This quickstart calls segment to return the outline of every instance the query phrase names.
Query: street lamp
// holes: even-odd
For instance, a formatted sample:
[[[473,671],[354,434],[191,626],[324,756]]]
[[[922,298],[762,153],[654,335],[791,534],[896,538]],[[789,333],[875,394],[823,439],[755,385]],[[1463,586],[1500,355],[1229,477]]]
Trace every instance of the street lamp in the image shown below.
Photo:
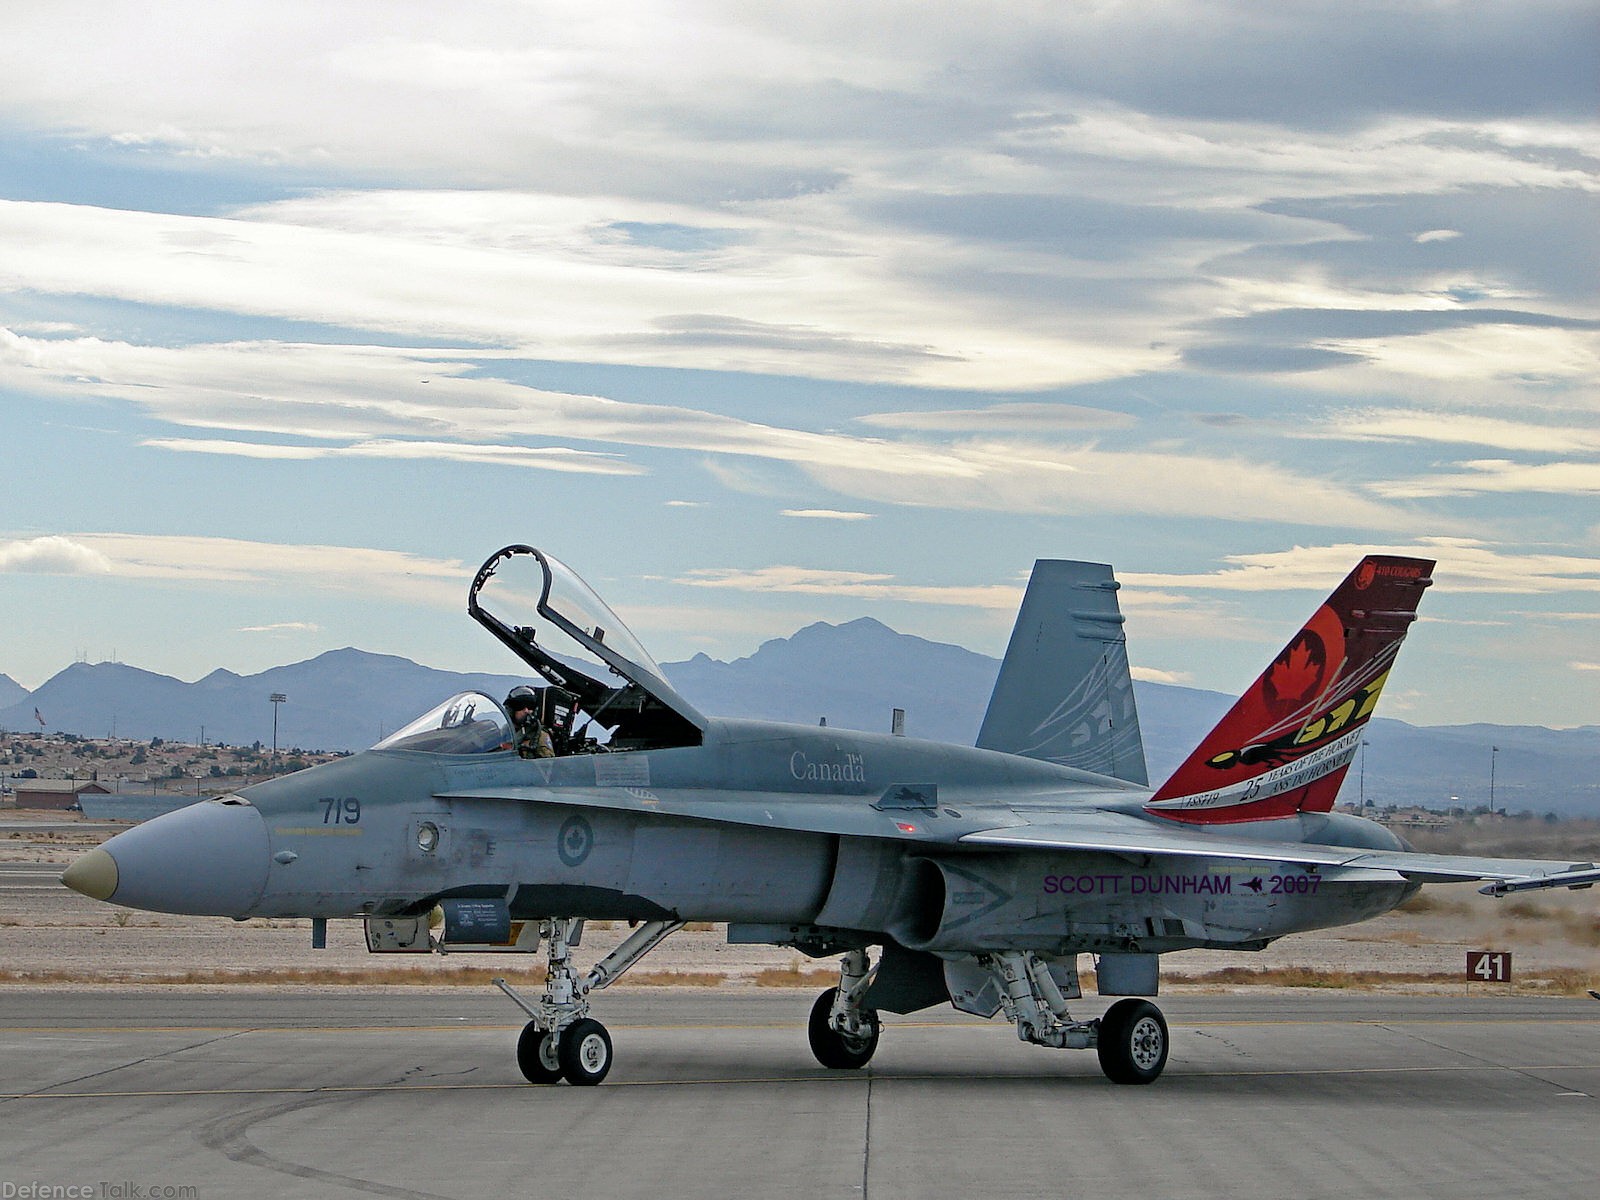
[[[270,695],[269,699],[273,706],[273,757],[277,758],[278,748],[278,710],[280,705],[288,700],[286,694],[275,692]]]
[[[1496,759],[1499,752],[1499,746],[1491,746],[1491,765],[1489,799],[1489,816],[1493,816],[1495,812],[1495,775]]]
[[[1362,739],[1359,744],[1359,807],[1364,811],[1367,805],[1365,798],[1364,766],[1365,750],[1370,743],[1366,739]]]

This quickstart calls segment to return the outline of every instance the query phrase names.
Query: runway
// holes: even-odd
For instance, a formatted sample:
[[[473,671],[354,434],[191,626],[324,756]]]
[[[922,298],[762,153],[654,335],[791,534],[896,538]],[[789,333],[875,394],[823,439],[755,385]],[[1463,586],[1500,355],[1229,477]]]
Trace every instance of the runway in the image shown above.
[[[10,990],[0,999],[0,1184],[139,1186],[121,1196],[380,1196],[453,1200],[494,1195],[903,1197],[1382,1197],[1586,1194],[1600,1174],[1600,1007],[1595,1001],[1269,995],[1172,997],[1164,1000],[1174,1044],[1168,1072],[1152,1087],[1118,1087],[1103,1080],[1092,1053],[1053,1052],[1018,1044],[1008,1027],[950,1012],[891,1020],[874,1063],[864,1073],[830,1073],[812,1062],[803,1030],[810,994],[638,989],[605,994],[596,1011],[612,1030],[618,1060],[600,1088],[524,1085],[512,1059],[517,1013],[502,997],[474,992]]]
[[[54,863],[33,864],[29,863],[0,863],[0,893],[19,892],[44,892],[60,893],[63,889],[59,882],[59,876],[64,868],[64,864]]]

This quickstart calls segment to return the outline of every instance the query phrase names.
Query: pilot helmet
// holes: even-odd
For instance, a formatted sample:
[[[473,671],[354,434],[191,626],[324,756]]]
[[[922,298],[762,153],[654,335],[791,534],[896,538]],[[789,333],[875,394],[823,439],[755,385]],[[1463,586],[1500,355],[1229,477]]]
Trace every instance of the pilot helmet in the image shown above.
[[[538,707],[538,696],[534,689],[526,685],[519,685],[511,690],[506,697],[505,707],[508,712],[513,714],[520,709]]]

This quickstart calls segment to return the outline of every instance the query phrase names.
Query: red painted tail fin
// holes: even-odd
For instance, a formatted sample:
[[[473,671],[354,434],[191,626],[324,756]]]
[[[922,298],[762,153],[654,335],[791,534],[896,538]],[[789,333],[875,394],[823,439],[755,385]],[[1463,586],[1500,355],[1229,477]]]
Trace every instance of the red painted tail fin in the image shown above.
[[[1394,658],[1414,618],[1423,591],[1431,582],[1432,560],[1369,555],[1351,573],[1147,804],[1149,812],[1192,823],[1225,823],[1288,816],[1301,811],[1329,811],[1360,742],[1360,730],[1372,714]]]

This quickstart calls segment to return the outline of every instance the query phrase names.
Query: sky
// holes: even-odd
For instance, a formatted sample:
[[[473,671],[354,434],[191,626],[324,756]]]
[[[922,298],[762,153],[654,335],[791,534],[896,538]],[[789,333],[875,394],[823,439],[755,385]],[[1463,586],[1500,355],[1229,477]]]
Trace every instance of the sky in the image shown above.
[[[31,688],[72,662],[112,659],[192,680],[218,667],[248,673],[349,644],[456,670],[514,670],[513,660],[463,613],[475,566],[511,541],[553,551],[607,598],[659,660],[740,656],[812,622],[862,618],[998,656],[1036,557],[1114,563],[1138,677],[1240,691],[1365,551],[1419,554],[1439,563],[1382,711],[1418,723],[1600,724],[1600,16],[1590,1],[1051,3],[809,3],[136,3],[17,0],[0,51],[0,671]]]

